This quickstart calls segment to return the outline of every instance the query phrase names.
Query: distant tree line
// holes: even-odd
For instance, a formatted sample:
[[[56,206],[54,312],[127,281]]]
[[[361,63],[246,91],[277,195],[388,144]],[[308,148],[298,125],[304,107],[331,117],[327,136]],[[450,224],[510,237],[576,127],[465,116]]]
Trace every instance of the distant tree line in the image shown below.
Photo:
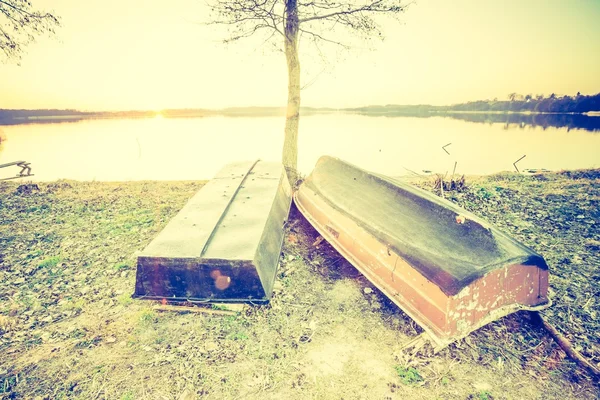
[[[586,96],[579,93],[574,96],[559,96],[553,93],[548,96],[540,95],[533,96],[532,94],[523,95],[515,93],[510,93],[507,101],[491,100],[483,100],[470,102],[444,107],[434,107],[442,111],[470,111],[493,112],[531,112],[554,113],[584,113],[592,111],[600,111],[600,94]]]
[[[515,113],[445,113],[437,115],[449,118],[478,123],[493,124],[499,123],[503,124],[505,129],[511,129],[518,128],[523,129],[527,127],[540,127],[544,130],[549,127],[560,128],[564,128],[568,130],[575,129],[581,129],[594,132],[600,132],[600,117],[595,117],[579,114],[557,113],[535,113],[531,114]],[[434,113],[427,116],[437,116]]]
[[[94,112],[82,111],[71,109],[36,109],[32,110],[24,109],[0,109],[0,125],[9,125],[29,123],[73,122],[84,119],[95,118],[146,118],[155,116],[155,111],[129,111],[107,112]]]
[[[554,93],[546,97],[542,95],[522,95],[515,93],[510,93],[507,100],[481,100],[447,106],[419,105],[376,105],[344,109],[348,111],[369,114],[422,115],[439,112],[473,111],[478,112],[528,112],[551,113],[584,113],[594,111],[600,111],[600,94],[586,96],[579,93],[575,96],[558,96]]]
[[[139,111],[95,112],[82,111],[71,109],[64,110],[54,109],[36,109],[32,110],[22,109],[0,109],[0,125],[10,125],[30,123],[43,123],[74,122],[85,119],[130,118],[151,118],[157,115],[157,111]],[[214,116],[245,117],[285,116],[286,111],[286,107],[231,107],[217,110],[188,108],[190,109],[164,109],[159,112],[161,116],[167,118],[193,118]],[[337,111],[336,109],[303,107],[301,110],[301,115],[311,115],[319,113],[329,113]]]

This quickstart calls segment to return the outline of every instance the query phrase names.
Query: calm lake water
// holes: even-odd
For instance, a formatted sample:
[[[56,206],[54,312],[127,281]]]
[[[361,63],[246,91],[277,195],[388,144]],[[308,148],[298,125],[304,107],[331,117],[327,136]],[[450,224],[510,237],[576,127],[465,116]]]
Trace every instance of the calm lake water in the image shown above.
[[[151,119],[95,120],[63,123],[0,126],[6,139],[0,148],[0,164],[23,159],[31,163],[36,180],[45,181],[62,179],[113,181],[136,180],[192,180],[209,179],[225,164],[232,161],[253,159],[280,160],[284,121],[282,117],[219,117],[172,119],[158,117]],[[452,171],[457,161],[457,174],[485,174],[514,169],[512,163],[526,155],[518,164],[519,170],[546,168],[552,170],[600,167],[600,133],[576,129],[523,126],[506,129],[504,124],[482,124],[440,117],[424,118],[403,117],[397,118],[323,114],[302,117],[300,122],[299,169],[307,175],[321,155],[333,155],[373,171],[394,176],[410,174],[409,170],[421,173],[425,170],[443,173]],[[16,172],[16,167],[0,170],[0,179]],[[441,148],[451,142],[447,148],[449,155]]]

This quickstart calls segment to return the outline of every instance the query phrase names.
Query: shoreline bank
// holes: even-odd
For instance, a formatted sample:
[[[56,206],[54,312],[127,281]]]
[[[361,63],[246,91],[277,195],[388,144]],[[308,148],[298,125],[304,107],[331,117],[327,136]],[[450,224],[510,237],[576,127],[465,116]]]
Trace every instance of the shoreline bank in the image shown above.
[[[401,345],[418,333],[418,327],[331,248],[325,244],[296,211],[292,211],[278,273],[276,293],[269,306],[247,307],[237,316],[155,313],[151,302],[132,300],[136,255],[201,187],[203,182],[140,181],[128,182],[37,182],[29,188],[15,181],[0,183],[0,352],[0,398],[44,396],[70,398],[103,397],[107,398],[178,397],[187,389],[211,399],[261,396],[294,398],[343,396],[356,397],[466,398],[488,393],[490,398],[594,398],[599,384],[572,363],[545,332],[531,323],[525,313],[518,313],[492,323],[436,355],[402,353]],[[506,173],[468,178],[465,191],[444,191],[445,197],[494,224],[544,256],[550,266],[552,307],[542,313],[593,363],[600,364],[600,303],[596,299],[600,273],[600,169],[526,175]],[[432,178],[416,178],[413,183],[432,191]],[[410,370],[414,380],[405,378]]]

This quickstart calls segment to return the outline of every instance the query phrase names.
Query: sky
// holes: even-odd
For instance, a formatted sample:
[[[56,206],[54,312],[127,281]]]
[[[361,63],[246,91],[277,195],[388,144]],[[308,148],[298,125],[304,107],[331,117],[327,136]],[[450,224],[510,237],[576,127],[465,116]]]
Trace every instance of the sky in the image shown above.
[[[600,1],[596,0],[418,0],[402,14],[400,22],[383,20],[384,40],[367,43],[354,40],[355,47],[349,51],[326,47],[322,58],[318,56],[306,40],[301,39],[302,105],[317,107],[349,107],[378,104],[451,104],[480,99],[507,99],[508,93],[535,94],[594,94],[600,91]],[[56,38],[41,38],[28,48],[19,65],[8,63],[0,64],[0,108],[49,108],[89,110],[159,110],[167,108],[220,108],[236,106],[285,106],[287,99],[287,72],[284,54],[256,37],[227,46],[222,43],[227,31],[200,23],[210,19],[203,0],[181,0],[170,2],[151,0],[33,0],[34,7],[53,11],[60,16],[62,25]]]

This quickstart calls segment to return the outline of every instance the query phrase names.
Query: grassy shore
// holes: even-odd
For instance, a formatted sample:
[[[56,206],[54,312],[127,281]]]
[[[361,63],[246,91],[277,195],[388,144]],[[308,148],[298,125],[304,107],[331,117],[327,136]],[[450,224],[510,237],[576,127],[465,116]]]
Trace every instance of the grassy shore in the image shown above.
[[[380,293],[326,243],[319,240],[318,235],[294,208],[287,230],[274,298],[268,306],[246,307],[235,315],[156,313],[151,302],[130,299],[134,287],[136,253],[141,251],[201,186],[202,182],[136,182],[116,183],[59,181],[28,186],[13,182],[0,184],[0,399],[19,398],[141,399],[246,398],[390,399],[401,398],[434,399],[598,398],[598,381],[571,362],[544,331],[530,322],[527,313],[516,313],[491,324],[435,355],[426,352],[413,356],[400,348],[421,329]],[[529,176],[506,174],[467,179],[468,189],[444,193],[447,198],[485,218],[546,257],[551,269],[551,295],[555,305],[542,313],[593,363],[600,364],[600,170],[568,172]],[[431,180],[420,178],[415,183],[432,191]]]

